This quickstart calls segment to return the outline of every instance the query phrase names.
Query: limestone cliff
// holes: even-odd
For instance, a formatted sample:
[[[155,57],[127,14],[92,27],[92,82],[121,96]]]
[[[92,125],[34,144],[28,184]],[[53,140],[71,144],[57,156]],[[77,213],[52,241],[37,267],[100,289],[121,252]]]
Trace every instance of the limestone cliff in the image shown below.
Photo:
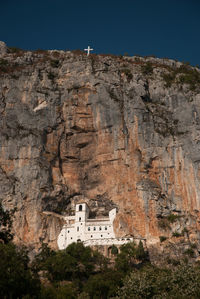
[[[87,57],[83,52],[45,51],[24,51],[17,49],[9,49],[0,42],[0,199],[5,209],[15,209],[13,227],[15,243],[22,243],[34,249],[39,247],[42,241],[47,242],[55,249],[58,235],[63,224],[62,215],[69,214],[79,199],[85,199],[95,215],[105,214],[113,207],[118,207],[118,213],[114,224],[116,236],[131,235],[138,238],[144,238],[149,248],[153,246],[165,251],[170,250],[176,244],[184,244],[187,249],[190,243],[196,243],[195,256],[198,257],[199,238],[200,172],[200,74],[198,69],[167,59],[129,57],[117,57],[106,55],[91,55]]]

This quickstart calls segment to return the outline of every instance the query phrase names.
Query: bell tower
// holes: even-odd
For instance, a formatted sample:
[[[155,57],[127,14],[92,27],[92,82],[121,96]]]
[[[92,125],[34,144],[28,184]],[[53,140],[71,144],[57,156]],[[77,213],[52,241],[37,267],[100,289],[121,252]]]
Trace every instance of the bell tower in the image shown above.
[[[76,214],[75,221],[76,222],[86,222],[87,219],[89,215],[89,209],[86,203],[78,203],[80,204],[76,204],[76,211],[75,216]]]
[[[80,204],[76,204],[75,221],[75,234],[77,242],[81,241],[81,242],[85,241],[85,227],[87,219],[89,215],[89,209],[86,203],[78,203]]]

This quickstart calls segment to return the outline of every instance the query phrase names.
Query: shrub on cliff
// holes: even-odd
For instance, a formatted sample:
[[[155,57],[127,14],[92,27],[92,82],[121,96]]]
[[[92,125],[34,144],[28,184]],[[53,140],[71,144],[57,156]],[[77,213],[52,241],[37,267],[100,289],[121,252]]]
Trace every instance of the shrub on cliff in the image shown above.
[[[50,65],[52,66],[50,67],[57,68],[58,68],[59,64],[59,60],[51,60]]]
[[[172,69],[168,68],[169,72],[170,73],[164,73],[163,72],[162,77],[165,82],[165,86],[168,87],[170,87],[173,83],[177,83],[182,84],[180,85],[186,84],[189,86],[190,90],[196,90],[196,89],[200,83],[200,73],[194,68],[193,68],[187,64],[184,64],[179,67],[180,68]]]
[[[133,76],[130,69],[126,68],[122,69],[121,68],[121,73],[124,73],[126,76],[129,82],[133,77]]]
[[[148,62],[146,64],[141,67],[141,68],[143,75],[151,75],[153,72],[153,68],[152,63]]]
[[[2,242],[7,243],[11,241],[13,237],[12,233],[11,232],[12,223],[11,216],[9,211],[5,211],[0,203],[0,241],[4,241]]]
[[[4,72],[4,73],[8,71],[9,65],[8,61],[4,59],[0,59],[0,72]]]

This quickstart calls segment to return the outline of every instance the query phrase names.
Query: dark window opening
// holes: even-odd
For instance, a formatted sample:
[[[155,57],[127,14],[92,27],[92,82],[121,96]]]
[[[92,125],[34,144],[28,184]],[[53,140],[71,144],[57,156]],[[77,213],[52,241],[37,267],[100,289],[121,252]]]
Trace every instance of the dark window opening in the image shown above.
[[[77,231],[79,231],[79,227],[77,227]]]
[[[79,217],[79,221],[81,221],[81,217]]]
[[[82,211],[82,205],[79,205],[79,211]]]
[[[93,230],[96,231],[96,227],[94,227]]]
[[[90,227],[88,227],[88,231],[90,231]]]
[[[107,227],[105,227],[105,230],[107,230]]]
[[[100,228],[99,226],[99,230],[102,230],[101,226]]]

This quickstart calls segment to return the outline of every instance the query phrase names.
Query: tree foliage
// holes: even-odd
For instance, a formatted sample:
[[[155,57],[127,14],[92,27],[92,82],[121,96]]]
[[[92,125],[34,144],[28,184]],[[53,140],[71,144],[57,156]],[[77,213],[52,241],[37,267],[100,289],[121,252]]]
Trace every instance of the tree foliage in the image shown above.
[[[115,265],[116,269],[119,271],[126,273],[128,272],[137,265],[138,265],[138,262],[144,262],[148,260],[148,256],[143,247],[143,245],[141,241],[140,241],[138,246],[133,242],[128,243],[121,246],[120,251],[116,258]]]
[[[170,269],[161,269],[151,265],[149,265],[140,270],[135,270],[125,277],[123,286],[119,289],[117,298],[122,298],[126,299],[133,298],[139,299],[140,298],[170,298],[174,299],[199,298],[200,290],[200,271],[199,267],[192,266],[186,265],[181,265],[176,268]]]
[[[0,205],[0,240],[1,240],[5,243],[7,243],[11,241],[13,237],[12,233],[11,232],[12,223],[11,216],[9,211],[5,211],[3,208],[1,202]]]
[[[0,298],[20,298],[24,295],[28,294],[32,296],[36,296],[39,290],[39,280],[33,276],[29,267],[28,266],[29,259],[26,250],[23,248],[20,249],[11,243],[5,244],[0,243],[0,285]]]
[[[120,247],[119,254],[115,249],[115,262],[111,261],[89,247],[84,247],[83,243],[74,243],[70,245],[64,250],[56,251],[52,250],[45,244],[43,244],[40,253],[35,256],[34,260],[30,263],[26,248],[18,248],[10,242],[6,244],[0,243],[0,298],[8,299],[21,298],[57,299],[68,298],[88,299],[127,298],[179,298],[199,298],[200,290],[200,267],[187,265],[180,261],[180,265],[175,268],[161,268],[153,266],[148,260],[148,256],[141,241],[138,245],[132,242],[125,244]]]

